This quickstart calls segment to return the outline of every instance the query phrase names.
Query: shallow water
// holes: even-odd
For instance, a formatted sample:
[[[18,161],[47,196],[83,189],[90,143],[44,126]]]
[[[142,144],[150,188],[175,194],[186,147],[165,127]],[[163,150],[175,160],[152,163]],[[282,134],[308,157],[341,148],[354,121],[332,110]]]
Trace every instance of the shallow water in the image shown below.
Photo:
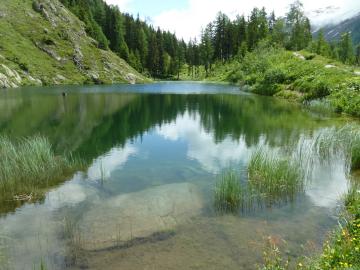
[[[16,137],[40,134],[48,137],[57,153],[70,152],[86,160],[87,169],[76,174],[61,185],[50,189],[44,200],[34,204],[26,204],[9,210],[9,206],[2,206],[0,221],[0,269],[39,269],[42,263],[50,269],[254,269],[262,260],[261,255],[265,244],[269,239],[279,244],[287,255],[293,259],[300,255],[308,255],[319,248],[327,233],[337,222],[335,216],[339,198],[348,187],[342,163],[338,159],[329,164],[316,166],[307,190],[295,202],[233,215],[219,215],[213,210],[212,191],[218,175],[227,168],[236,169],[246,179],[246,168],[252,152],[260,145],[266,145],[271,148],[281,148],[293,145],[302,137],[309,137],[324,128],[334,125],[340,120],[308,111],[298,106],[270,98],[255,96],[241,92],[236,87],[223,85],[188,83],[159,83],[151,85],[35,88],[6,91],[0,93],[0,133]],[[90,217],[98,216],[103,218],[103,230],[93,237],[94,241],[109,233],[117,219],[116,207],[106,207],[109,203],[126,198],[127,202],[141,203],[141,197],[151,196],[153,189],[165,187],[179,187],[175,184],[190,183],[196,190],[201,202],[201,211],[186,211],[184,219],[178,219],[165,229],[152,224],[146,224],[147,234],[140,230],[143,237],[133,236],[110,248],[101,248],[101,244],[90,249],[84,248],[85,228],[95,226],[96,220]],[[134,205],[134,211],[144,211],[145,215],[153,213],[154,209]],[[69,93],[66,97],[61,96],[62,91]],[[130,224],[141,229],[142,224]]]

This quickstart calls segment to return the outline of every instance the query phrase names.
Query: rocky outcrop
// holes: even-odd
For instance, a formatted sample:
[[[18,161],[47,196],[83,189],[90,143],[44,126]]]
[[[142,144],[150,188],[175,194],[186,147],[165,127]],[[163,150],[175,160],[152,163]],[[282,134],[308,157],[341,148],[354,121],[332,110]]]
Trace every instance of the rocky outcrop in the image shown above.
[[[26,85],[78,84],[87,83],[140,83],[148,80],[110,50],[102,50],[98,48],[97,42],[86,34],[84,23],[68,10],[57,0],[13,0],[11,1],[3,1],[0,6],[0,15],[1,19],[0,32],[0,88],[11,88]]]
[[[150,237],[155,234],[168,231],[173,229],[177,226],[184,223],[192,217],[199,214],[203,206],[203,204],[200,194],[197,190],[196,186],[187,183],[165,185],[149,189],[134,193],[124,194],[110,199],[92,208],[89,212],[85,213],[79,225],[79,229],[81,234],[82,246],[85,250],[100,250],[117,246],[122,245],[129,241]]]
[[[1,64],[0,67],[0,88],[10,88],[10,87],[14,88],[19,87],[22,83],[22,79],[18,73],[17,72],[17,71],[11,69],[4,64]]]

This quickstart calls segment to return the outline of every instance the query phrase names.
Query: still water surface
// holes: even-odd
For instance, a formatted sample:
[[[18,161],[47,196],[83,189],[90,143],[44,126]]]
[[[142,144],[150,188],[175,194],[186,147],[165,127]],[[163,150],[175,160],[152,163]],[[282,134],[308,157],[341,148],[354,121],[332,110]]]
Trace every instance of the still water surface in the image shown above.
[[[342,164],[336,161],[318,167],[306,192],[296,202],[234,215],[218,215],[213,208],[213,188],[219,174],[228,168],[236,169],[246,182],[246,168],[252,152],[261,144],[273,148],[284,147],[296,143],[302,136],[310,137],[321,129],[335,125],[340,120],[308,111],[298,106],[270,98],[260,97],[240,92],[237,87],[212,84],[180,83],[160,83],[140,86],[113,86],[34,88],[0,92],[0,133],[18,137],[40,134],[48,137],[57,153],[70,152],[84,159],[87,165],[85,170],[77,173],[62,184],[49,190],[44,200],[35,204],[26,204],[13,209],[2,209],[0,219],[0,269],[39,269],[42,263],[49,269],[254,269],[261,263],[264,244],[269,238],[280,245],[288,256],[293,259],[300,255],[307,255],[319,248],[327,233],[338,222],[335,217],[339,198],[346,191],[347,183]],[[69,92],[65,98],[60,94],[64,91]],[[177,209],[166,212],[170,206]]]

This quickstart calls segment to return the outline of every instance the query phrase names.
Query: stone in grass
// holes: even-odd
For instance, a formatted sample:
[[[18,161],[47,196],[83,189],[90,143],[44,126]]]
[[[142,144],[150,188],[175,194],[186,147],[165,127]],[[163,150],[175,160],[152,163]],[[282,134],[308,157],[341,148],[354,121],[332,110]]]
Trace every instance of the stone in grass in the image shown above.
[[[85,214],[79,224],[79,232],[81,235],[81,245],[83,249],[92,251],[97,250],[101,250],[125,245],[129,242],[150,237],[155,234],[172,230],[178,225],[183,224],[193,217],[200,214],[203,205],[203,201],[199,192],[194,184],[186,183],[165,185],[145,190],[139,192],[120,195],[109,199],[101,204],[94,207]]]

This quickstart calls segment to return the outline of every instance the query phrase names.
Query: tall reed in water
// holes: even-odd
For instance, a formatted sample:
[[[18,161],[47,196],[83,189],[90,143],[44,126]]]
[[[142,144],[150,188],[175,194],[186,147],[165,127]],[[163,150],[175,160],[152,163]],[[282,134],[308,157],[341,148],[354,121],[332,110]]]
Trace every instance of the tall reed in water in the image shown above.
[[[215,202],[215,206],[218,211],[225,212],[233,212],[237,211],[240,207],[242,202],[243,196],[243,191],[241,185],[240,178],[234,171],[229,171],[222,174],[219,179],[215,186],[214,193]]]
[[[305,181],[305,174],[300,162],[293,158],[284,159],[278,152],[262,147],[255,151],[252,156],[248,168],[248,184],[251,191],[258,194],[259,198],[263,199],[266,205],[270,205],[284,201],[291,201],[295,200],[297,194],[304,191]]]
[[[80,163],[71,158],[55,155],[49,142],[46,138],[39,136],[30,137],[16,140],[12,140],[8,137],[0,135],[0,200],[28,200],[39,195],[39,190],[43,189],[58,182],[63,176],[72,172]]]
[[[338,158],[343,157],[349,170],[360,169],[360,126],[353,124],[348,124],[340,128],[330,128],[322,130],[314,139],[315,143],[313,148],[314,154],[319,156],[321,160],[327,160],[334,157],[338,159]]]

